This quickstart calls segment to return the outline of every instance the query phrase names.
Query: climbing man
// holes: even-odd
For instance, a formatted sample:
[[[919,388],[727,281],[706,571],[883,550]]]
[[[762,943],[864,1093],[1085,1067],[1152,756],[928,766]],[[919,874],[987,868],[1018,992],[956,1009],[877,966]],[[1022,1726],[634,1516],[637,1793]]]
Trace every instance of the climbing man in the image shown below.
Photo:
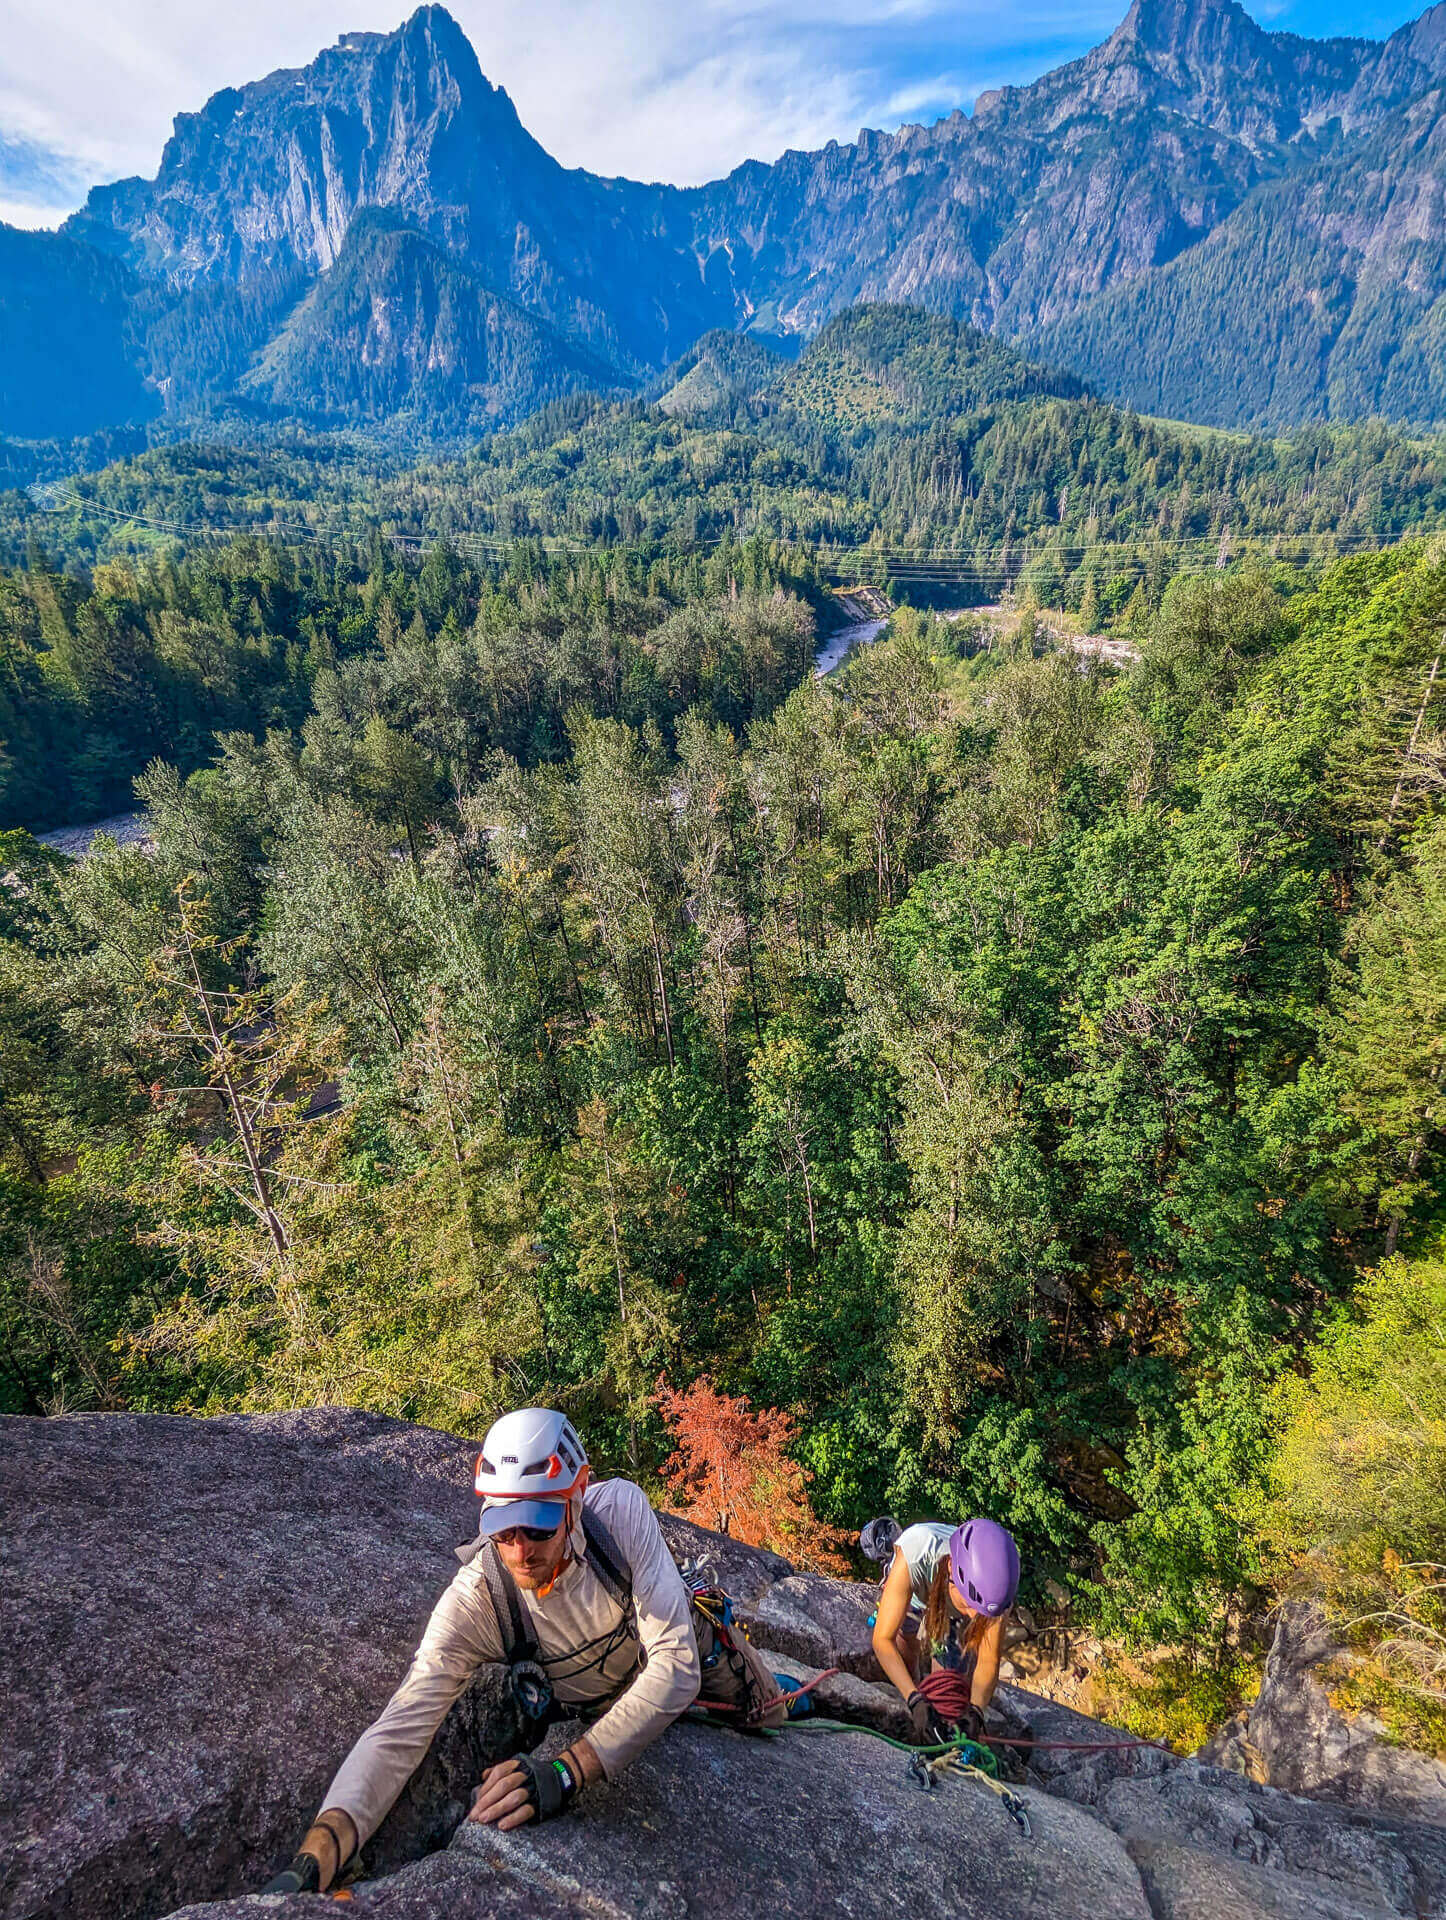
[[[687,1590],[644,1493],[625,1479],[593,1482],[586,1453],[570,1421],[552,1410],[529,1408],[504,1416],[487,1432],[474,1479],[482,1504],[478,1539],[458,1552],[464,1563],[436,1605],[405,1678],[343,1762],[293,1863],[265,1891],[324,1891],[335,1881],[378,1827],[427,1752],[446,1714],[485,1667],[502,1667],[532,1718],[531,1746],[552,1719],[576,1718],[586,1726],[559,1757],[541,1762],[526,1751],[499,1755],[484,1769],[468,1819],[507,1830],[561,1813],[598,1778],[613,1779],[696,1700],[729,1706],[750,1726],[779,1726],[788,1714],[780,1687],[760,1657],[731,1626],[723,1595]]]

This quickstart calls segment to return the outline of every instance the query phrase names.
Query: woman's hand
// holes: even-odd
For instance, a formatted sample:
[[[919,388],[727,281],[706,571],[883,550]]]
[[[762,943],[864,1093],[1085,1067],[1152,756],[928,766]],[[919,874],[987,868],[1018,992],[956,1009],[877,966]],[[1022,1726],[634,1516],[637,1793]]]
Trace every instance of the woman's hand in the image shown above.
[[[915,1690],[910,1694],[906,1703],[912,1719],[916,1744],[923,1746],[947,1744],[951,1737],[951,1729],[947,1727],[930,1702],[921,1692]]]

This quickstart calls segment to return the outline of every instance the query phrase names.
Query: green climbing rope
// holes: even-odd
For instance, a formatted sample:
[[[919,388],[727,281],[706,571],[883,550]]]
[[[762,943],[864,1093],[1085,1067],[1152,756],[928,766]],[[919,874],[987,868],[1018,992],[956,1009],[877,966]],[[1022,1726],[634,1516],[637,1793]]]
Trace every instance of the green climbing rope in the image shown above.
[[[963,1764],[975,1767],[997,1779],[998,1763],[996,1757],[987,1747],[963,1737],[929,1746],[919,1746],[895,1738],[874,1727],[857,1723],[848,1723],[810,1715],[788,1724],[780,1732],[805,1732],[812,1731],[828,1733],[847,1732],[864,1734],[883,1741],[898,1750],[926,1758],[957,1751]]]

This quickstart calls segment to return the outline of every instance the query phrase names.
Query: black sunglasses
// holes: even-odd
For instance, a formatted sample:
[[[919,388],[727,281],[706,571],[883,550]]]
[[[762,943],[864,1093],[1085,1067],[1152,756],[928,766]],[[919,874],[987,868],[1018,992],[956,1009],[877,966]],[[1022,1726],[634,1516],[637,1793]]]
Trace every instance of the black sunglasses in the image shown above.
[[[558,1525],[551,1528],[540,1528],[520,1525],[498,1531],[491,1536],[494,1541],[505,1541],[513,1542],[524,1540],[535,1543],[543,1543],[554,1538],[558,1530]]]

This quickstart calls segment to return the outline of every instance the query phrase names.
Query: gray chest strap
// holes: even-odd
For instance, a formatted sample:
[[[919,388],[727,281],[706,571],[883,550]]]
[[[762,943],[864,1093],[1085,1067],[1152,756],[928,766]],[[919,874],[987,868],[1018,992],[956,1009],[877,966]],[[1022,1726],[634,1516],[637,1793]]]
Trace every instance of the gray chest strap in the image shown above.
[[[482,1574],[493,1608],[503,1646],[502,1661],[510,1666],[520,1661],[540,1662],[540,1649],[515,1582],[492,1541],[481,1535],[455,1552],[464,1566],[480,1558]],[[586,1563],[637,1634],[629,1564],[604,1522],[584,1508],[582,1516]]]

